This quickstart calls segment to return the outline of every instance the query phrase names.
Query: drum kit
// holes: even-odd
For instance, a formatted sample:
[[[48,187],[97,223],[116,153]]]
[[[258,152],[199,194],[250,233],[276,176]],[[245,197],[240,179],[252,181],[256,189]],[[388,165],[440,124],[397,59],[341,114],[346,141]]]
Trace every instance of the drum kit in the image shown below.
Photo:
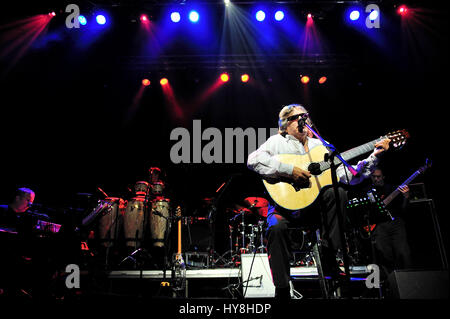
[[[265,221],[267,216],[269,203],[266,199],[259,197],[248,197],[244,199],[244,206],[236,205],[238,209],[229,209],[228,212],[233,215],[229,220],[229,230],[230,252],[235,255],[250,253],[257,251],[261,253],[266,252],[266,247],[264,241],[264,234],[266,227]]]

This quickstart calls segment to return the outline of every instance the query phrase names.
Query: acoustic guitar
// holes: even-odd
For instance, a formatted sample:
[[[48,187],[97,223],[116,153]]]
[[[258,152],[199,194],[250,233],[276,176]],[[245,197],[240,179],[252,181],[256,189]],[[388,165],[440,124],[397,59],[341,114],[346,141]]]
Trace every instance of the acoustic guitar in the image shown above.
[[[287,178],[277,179],[263,179],[264,186],[271,197],[279,206],[289,210],[298,210],[310,206],[317,198],[323,188],[332,184],[331,168],[331,163],[324,160],[325,154],[330,152],[324,145],[319,145],[309,150],[309,152],[303,155],[291,154],[284,154],[274,155],[279,162],[291,164],[311,173],[311,178],[306,182],[297,182]],[[397,130],[377,139],[341,153],[343,160],[348,161],[373,150],[376,143],[385,139],[390,139],[390,147],[395,149],[403,147],[409,137],[409,133],[405,130]],[[341,164],[340,160],[335,157],[334,162],[337,165]]]

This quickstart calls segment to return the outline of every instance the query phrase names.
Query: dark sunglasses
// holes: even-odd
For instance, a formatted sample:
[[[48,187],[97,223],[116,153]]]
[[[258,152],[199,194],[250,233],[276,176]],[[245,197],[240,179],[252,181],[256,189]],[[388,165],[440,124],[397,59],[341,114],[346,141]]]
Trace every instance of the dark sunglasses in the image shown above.
[[[300,113],[286,118],[287,120],[288,121],[292,121],[297,120],[302,116],[305,114],[307,115],[309,113]]]

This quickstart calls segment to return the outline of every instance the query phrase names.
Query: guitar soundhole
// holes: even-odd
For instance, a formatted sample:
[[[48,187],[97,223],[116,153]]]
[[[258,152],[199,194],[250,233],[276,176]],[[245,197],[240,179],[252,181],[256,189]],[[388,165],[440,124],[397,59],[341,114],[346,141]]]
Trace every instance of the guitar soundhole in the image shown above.
[[[298,191],[302,189],[309,188],[311,187],[311,183],[308,179],[308,181],[296,182],[292,184],[292,185],[296,191]]]

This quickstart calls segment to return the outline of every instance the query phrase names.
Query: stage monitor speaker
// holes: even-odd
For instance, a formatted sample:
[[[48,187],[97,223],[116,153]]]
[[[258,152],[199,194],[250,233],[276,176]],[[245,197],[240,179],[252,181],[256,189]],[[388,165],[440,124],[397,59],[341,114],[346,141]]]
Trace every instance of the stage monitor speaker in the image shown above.
[[[390,274],[388,278],[389,288],[388,298],[397,299],[448,299],[448,271],[444,270],[434,271],[422,270],[424,271],[402,270],[400,271],[395,271]]]
[[[260,254],[241,254],[241,260],[242,286],[244,298],[273,298],[275,295],[275,287],[273,283],[272,275],[267,254],[264,253]]]

